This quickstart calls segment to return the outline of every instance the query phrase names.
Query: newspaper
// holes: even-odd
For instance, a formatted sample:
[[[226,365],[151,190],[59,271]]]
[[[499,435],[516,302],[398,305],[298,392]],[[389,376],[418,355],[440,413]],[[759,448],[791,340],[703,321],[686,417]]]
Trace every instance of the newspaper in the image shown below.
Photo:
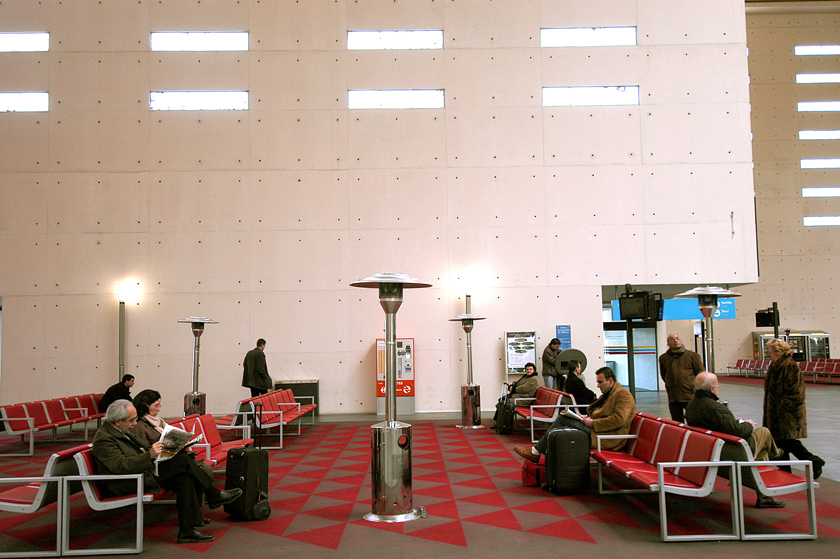
[[[583,416],[580,415],[574,411],[570,408],[565,408],[560,410],[560,414],[570,418],[575,419],[579,421],[583,421]]]
[[[161,435],[159,441],[164,442],[164,448],[155,460],[156,464],[169,459],[186,447],[190,446],[203,440],[203,433],[194,437],[194,434],[170,425],[166,425]]]

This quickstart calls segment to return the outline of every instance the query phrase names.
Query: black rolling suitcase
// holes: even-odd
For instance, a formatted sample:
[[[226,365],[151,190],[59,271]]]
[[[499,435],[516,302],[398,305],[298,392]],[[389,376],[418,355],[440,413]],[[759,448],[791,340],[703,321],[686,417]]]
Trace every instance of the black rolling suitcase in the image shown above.
[[[272,514],[268,498],[268,451],[249,446],[227,450],[225,489],[239,488],[243,490],[243,495],[232,503],[224,505],[224,511],[238,520],[260,520],[268,518]]]
[[[560,429],[548,433],[548,443],[546,455],[546,479],[549,491],[560,494],[568,494],[580,492],[588,488],[590,484],[590,437],[583,431],[575,429]]]
[[[494,427],[497,434],[510,434],[512,430],[515,411],[515,405],[512,397],[504,396],[497,402],[496,423]]]

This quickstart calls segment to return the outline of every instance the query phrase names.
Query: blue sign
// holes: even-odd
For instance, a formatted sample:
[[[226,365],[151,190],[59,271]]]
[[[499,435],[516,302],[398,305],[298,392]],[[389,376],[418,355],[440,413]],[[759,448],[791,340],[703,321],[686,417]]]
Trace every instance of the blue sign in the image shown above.
[[[663,320],[701,320],[704,318],[698,307],[698,303],[696,298],[667,299],[663,301]],[[736,307],[734,298],[719,298],[719,307],[713,315],[714,319],[736,319]],[[618,300],[611,301],[612,313],[612,320],[621,322]]]
[[[560,340],[560,350],[572,349],[571,340],[571,325],[556,325],[556,338]]]

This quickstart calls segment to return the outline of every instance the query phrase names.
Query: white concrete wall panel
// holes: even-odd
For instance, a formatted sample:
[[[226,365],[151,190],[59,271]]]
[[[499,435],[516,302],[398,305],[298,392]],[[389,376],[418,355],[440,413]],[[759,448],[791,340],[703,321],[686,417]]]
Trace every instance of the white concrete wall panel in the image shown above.
[[[447,126],[444,110],[432,109],[430,110],[358,110],[349,112],[346,136],[348,146],[349,168],[354,169],[387,168],[442,167],[446,165],[447,143]]]
[[[583,164],[601,167],[611,165],[636,165],[642,162],[641,144],[642,138],[640,113],[644,108],[636,106],[624,107],[569,107],[547,108],[543,110],[544,160],[547,167],[557,165],[579,165]]]
[[[303,111],[255,111],[240,118],[250,119],[249,136],[241,140],[237,147],[251,157],[244,162],[249,163],[252,169],[261,171],[282,169],[319,170],[346,169],[348,159],[348,116],[346,111]],[[235,162],[239,166],[239,158]]]
[[[446,205],[442,208],[449,227],[459,227],[473,228],[516,227],[526,225],[542,225],[546,223],[552,202],[563,202],[570,193],[551,188],[545,182],[543,169],[539,167],[479,167],[447,170],[446,191]]]
[[[347,170],[324,171],[299,170],[295,171],[274,171],[252,172],[242,177],[243,182],[250,181],[242,197],[247,203],[247,218],[242,221],[241,227],[252,231],[328,229],[343,231],[347,229],[350,218],[350,176]]]
[[[292,52],[278,51],[268,52],[240,53],[243,58],[247,57],[250,61],[248,72],[248,80],[242,88],[249,90],[249,106],[252,113],[257,114],[267,111],[318,111],[347,109],[348,71],[348,52]],[[346,37],[342,43],[346,48]]]
[[[251,189],[248,172],[160,172],[150,175],[147,202],[148,230],[164,233],[189,232],[247,231],[250,227]],[[256,199],[258,209],[260,198]]]

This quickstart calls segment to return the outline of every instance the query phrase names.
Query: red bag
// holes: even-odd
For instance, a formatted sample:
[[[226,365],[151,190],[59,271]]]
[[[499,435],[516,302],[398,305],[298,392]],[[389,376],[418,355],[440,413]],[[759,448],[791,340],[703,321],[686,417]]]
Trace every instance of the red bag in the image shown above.
[[[541,487],[546,481],[545,459],[545,455],[540,455],[540,459],[538,463],[525,459],[523,463],[522,474],[522,481],[524,486],[529,487]]]

